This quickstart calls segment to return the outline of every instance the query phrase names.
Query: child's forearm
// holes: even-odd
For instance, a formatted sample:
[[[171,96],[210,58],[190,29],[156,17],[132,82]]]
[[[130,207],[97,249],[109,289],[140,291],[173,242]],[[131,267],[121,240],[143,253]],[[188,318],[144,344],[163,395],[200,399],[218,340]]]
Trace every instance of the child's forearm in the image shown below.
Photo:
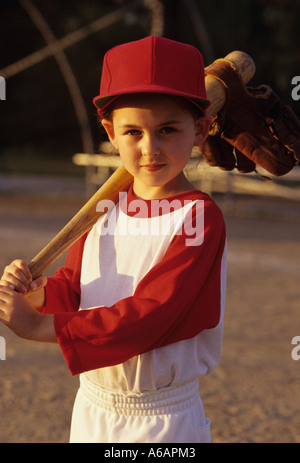
[[[56,343],[57,339],[54,324],[54,314],[43,314],[41,313],[21,295],[7,286],[0,286],[0,321],[13,331],[20,337],[31,340]]]
[[[41,322],[39,326],[33,334],[33,336],[32,340],[38,341],[42,342],[57,343],[57,338],[54,325],[54,315],[52,314],[40,314],[41,316]]]

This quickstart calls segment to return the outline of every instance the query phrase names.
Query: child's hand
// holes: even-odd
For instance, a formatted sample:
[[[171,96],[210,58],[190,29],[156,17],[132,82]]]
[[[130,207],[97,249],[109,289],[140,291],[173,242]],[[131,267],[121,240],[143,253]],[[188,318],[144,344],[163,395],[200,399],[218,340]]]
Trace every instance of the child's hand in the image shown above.
[[[47,278],[43,275],[33,280],[28,266],[26,262],[22,260],[18,259],[13,261],[12,263],[5,267],[4,272],[1,278],[0,282],[0,286],[7,286],[16,291],[20,293],[24,294],[30,291],[34,291],[45,286],[47,282]]]
[[[39,312],[20,294],[8,286],[0,286],[0,321],[12,330],[17,335],[23,338],[32,340],[48,342],[57,342],[54,325],[54,316],[49,314],[46,315]]]
[[[0,287],[8,287],[13,290],[17,292],[22,294],[33,306],[38,307],[42,306],[44,304],[45,294],[44,287],[47,282],[47,278],[43,275],[33,280],[30,271],[26,262],[22,260],[15,260],[5,268],[2,276],[0,282]]]

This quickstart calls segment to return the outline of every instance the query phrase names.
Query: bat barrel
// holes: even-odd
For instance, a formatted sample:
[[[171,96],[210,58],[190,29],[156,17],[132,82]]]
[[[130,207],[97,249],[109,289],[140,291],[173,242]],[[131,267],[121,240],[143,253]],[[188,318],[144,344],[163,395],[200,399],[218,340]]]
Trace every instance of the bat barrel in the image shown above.
[[[205,82],[207,97],[211,102],[211,104],[207,111],[207,115],[214,116],[221,110],[225,103],[226,99],[226,90],[223,84],[215,77],[211,75],[206,75]],[[226,56],[223,60],[229,61],[233,64],[237,71],[242,81],[246,84],[251,80],[255,73],[255,64],[251,57],[247,54],[241,51],[233,51]]]

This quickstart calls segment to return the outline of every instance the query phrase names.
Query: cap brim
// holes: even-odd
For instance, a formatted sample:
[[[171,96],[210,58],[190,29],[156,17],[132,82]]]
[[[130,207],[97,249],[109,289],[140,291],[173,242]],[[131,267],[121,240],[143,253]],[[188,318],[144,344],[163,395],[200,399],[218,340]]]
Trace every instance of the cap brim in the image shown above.
[[[111,102],[120,96],[128,94],[149,93],[153,93],[170,95],[183,97],[189,100],[201,109],[206,110],[210,106],[211,102],[206,99],[197,97],[197,96],[190,94],[184,92],[172,91],[172,89],[166,88],[160,86],[156,86],[154,89],[152,85],[152,88],[146,87],[137,88],[133,89],[127,89],[117,94],[108,95],[102,96],[96,96],[93,100],[93,104],[100,109],[104,109]]]

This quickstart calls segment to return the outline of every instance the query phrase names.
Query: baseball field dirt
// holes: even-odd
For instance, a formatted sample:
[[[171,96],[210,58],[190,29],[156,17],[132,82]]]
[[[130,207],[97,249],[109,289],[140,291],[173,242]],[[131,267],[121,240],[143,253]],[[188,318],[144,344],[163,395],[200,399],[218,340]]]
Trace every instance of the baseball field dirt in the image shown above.
[[[234,211],[219,198],[226,219],[228,238],[228,279],[223,354],[221,362],[211,376],[200,379],[199,386],[206,413],[212,422],[212,434],[214,443],[300,443],[300,361],[292,359],[292,339],[300,334],[300,290],[299,279],[300,257],[300,205],[289,201],[236,198]],[[0,336],[5,339],[6,360],[0,360],[0,443],[68,443],[70,420],[74,398],[78,387],[78,378],[70,375],[59,348],[55,345],[41,344],[20,339],[0,324]],[[43,197],[5,193],[0,196],[0,263],[1,273],[4,266],[15,258],[22,258],[28,261],[50,240],[84,203],[84,198],[69,198]],[[64,261],[63,256],[46,274],[50,274]]]

